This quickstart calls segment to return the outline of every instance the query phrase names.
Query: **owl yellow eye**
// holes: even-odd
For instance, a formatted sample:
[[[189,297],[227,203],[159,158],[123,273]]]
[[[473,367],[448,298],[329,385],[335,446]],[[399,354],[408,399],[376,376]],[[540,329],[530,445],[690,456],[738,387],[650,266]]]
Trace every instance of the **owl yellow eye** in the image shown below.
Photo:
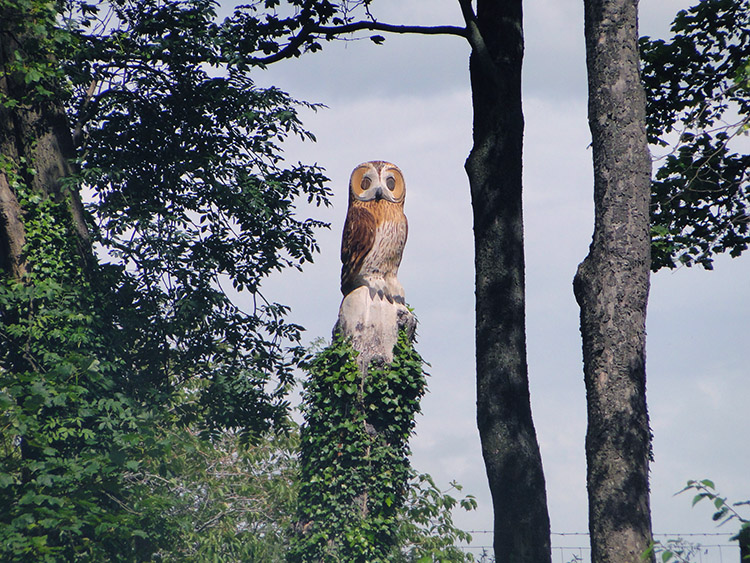
[[[386,179],[386,184],[389,190],[392,191],[395,189],[395,183],[396,185],[395,179],[391,176]]]
[[[369,188],[371,184],[371,179],[366,176],[362,178],[361,184],[361,188],[363,191],[368,189]]]

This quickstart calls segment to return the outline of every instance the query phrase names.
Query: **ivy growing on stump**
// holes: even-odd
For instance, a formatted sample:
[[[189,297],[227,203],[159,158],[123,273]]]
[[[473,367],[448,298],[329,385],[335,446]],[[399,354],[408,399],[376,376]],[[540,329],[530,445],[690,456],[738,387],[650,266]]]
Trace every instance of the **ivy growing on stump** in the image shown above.
[[[298,534],[287,558],[291,562],[329,561],[374,562],[391,560],[397,538],[397,511],[404,504],[410,472],[408,439],[413,429],[415,414],[419,412],[419,401],[425,391],[426,381],[422,359],[413,347],[413,330],[401,328],[391,364],[376,358],[363,371],[359,366],[356,352],[347,338],[337,334],[332,344],[314,356],[306,366],[310,377],[304,387],[303,410],[306,422],[302,430],[301,459],[301,485],[298,515]]]
[[[426,384],[421,359],[412,347],[417,320],[406,305],[403,288],[396,278],[408,232],[404,208],[406,186],[403,174],[396,165],[378,159],[357,165],[349,180],[349,206],[342,237],[341,303],[331,345],[311,359],[306,366],[310,376],[304,390],[303,408],[306,420],[301,437],[301,478],[296,541],[287,559],[294,562],[344,561],[371,563],[390,560],[397,555],[398,511],[405,503],[409,478],[408,441]]]

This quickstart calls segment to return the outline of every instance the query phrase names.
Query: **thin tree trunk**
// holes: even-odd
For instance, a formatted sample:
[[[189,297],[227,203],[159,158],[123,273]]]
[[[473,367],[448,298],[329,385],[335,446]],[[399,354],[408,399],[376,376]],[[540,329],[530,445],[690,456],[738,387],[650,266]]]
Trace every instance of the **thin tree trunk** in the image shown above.
[[[649,227],[650,161],[645,130],[645,97],[639,74],[637,0],[584,0],[589,96],[589,122],[592,135],[594,174],[595,227],[589,254],[579,267],[574,283],[575,295],[581,309],[584,373],[587,392],[588,426],[586,442],[589,519],[593,561],[597,563],[636,562],[651,543],[648,472],[650,437],[645,390],[645,323],[649,284],[650,248]]]
[[[20,279],[26,274],[26,267],[22,252],[26,241],[21,208],[15,191],[13,187],[15,182],[14,173],[19,161],[18,147],[15,122],[12,109],[6,105],[5,100],[12,100],[12,81],[7,67],[13,56],[15,42],[5,29],[0,34],[0,158],[2,159],[0,169],[0,267],[14,279]]]
[[[476,291],[477,418],[485,464],[494,506],[494,550],[497,562],[550,562],[550,530],[541,457],[531,415],[525,339],[525,297],[522,195],[522,153],[523,119],[521,103],[521,72],[523,46],[521,1],[478,0],[476,24],[483,43],[474,46],[470,64],[474,117],[474,145],[466,164],[471,189],[474,218]]]

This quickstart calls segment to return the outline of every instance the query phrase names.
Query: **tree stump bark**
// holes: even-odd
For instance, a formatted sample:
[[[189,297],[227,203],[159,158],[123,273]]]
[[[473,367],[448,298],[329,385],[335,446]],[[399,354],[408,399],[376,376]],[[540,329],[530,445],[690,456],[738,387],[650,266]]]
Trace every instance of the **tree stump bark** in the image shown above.
[[[339,311],[338,320],[334,328],[334,337],[339,336],[350,339],[353,347],[359,354],[357,361],[364,375],[371,362],[381,365],[390,364],[393,359],[393,349],[397,342],[400,329],[406,330],[409,340],[413,340],[416,327],[416,319],[405,305],[390,301],[377,295],[372,296],[368,287],[362,286],[351,292],[343,298]]]

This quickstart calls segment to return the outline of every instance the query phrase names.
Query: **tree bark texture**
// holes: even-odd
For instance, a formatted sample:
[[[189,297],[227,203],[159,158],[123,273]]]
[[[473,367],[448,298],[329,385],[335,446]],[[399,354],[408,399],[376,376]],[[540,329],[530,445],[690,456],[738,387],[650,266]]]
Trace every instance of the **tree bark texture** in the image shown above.
[[[497,562],[550,562],[550,529],[541,457],[531,414],[525,340],[525,295],[522,199],[522,155],[523,119],[521,101],[521,71],[523,52],[521,0],[478,0],[475,23],[481,43],[473,45],[470,66],[474,116],[473,129],[473,147],[466,164],[471,190],[474,221],[476,292],[477,418],[485,464],[494,507],[494,550]]]
[[[3,14],[4,20],[0,26],[0,159],[0,267],[10,276],[20,280],[28,268],[22,252],[26,237],[23,221],[23,214],[17,188],[22,183],[31,191],[67,205],[82,266],[88,267],[92,258],[88,232],[80,198],[77,192],[65,190],[60,180],[72,172],[70,161],[75,153],[68,121],[63,108],[52,98],[35,97],[33,91],[34,83],[27,84],[23,76],[12,67],[18,51],[25,59],[24,39],[29,36],[25,33],[23,16]]]
[[[586,443],[589,520],[593,561],[597,563],[637,562],[651,543],[648,471],[650,452],[650,433],[646,403],[645,356],[645,325],[650,263],[649,206],[651,161],[645,131],[645,97],[639,74],[637,0],[584,0],[589,97],[589,120],[593,147],[595,223],[593,238],[588,255],[579,267],[574,282],[575,295],[581,309],[584,373],[587,393],[588,423]]]

